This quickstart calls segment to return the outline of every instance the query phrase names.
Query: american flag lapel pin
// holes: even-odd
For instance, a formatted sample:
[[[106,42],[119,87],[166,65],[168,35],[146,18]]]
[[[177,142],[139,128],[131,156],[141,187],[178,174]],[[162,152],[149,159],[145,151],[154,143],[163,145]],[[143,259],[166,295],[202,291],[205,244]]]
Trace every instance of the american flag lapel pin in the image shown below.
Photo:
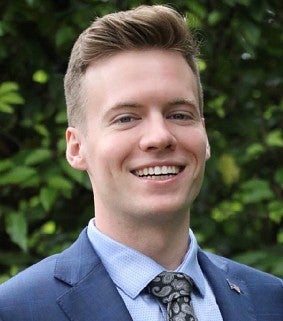
[[[241,294],[241,290],[239,286],[234,283],[230,282],[227,278],[227,282],[230,288],[230,289],[235,291],[239,294]]]

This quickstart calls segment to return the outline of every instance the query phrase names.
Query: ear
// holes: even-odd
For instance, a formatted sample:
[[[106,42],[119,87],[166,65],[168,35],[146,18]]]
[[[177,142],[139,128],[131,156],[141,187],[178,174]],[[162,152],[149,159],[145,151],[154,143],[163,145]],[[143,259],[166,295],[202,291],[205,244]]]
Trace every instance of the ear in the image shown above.
[[[207,136],[206,148],[206,155],[205,160],[208,160],[209,159],[211,155],[211,151],[209,141]],[[206,119],[202,118],[202,123],[205,130],[206,132],[205,120]],[[205,134],[207,135],[207,133]]]
[[[207,138],[206,151],[206,158],[204,159],[208,160],[209,159],[211,155],[211,151],[210,146],[208,139]]]
[[[87,165],[85,159],[84,152],[83,154],[82,134],[79,130],[73,127],[68,127],[66,131],[66,145],[67,143],[66,152],[66,158],[69,164],[74,168],[80,170],[85,170],[87,169]]]

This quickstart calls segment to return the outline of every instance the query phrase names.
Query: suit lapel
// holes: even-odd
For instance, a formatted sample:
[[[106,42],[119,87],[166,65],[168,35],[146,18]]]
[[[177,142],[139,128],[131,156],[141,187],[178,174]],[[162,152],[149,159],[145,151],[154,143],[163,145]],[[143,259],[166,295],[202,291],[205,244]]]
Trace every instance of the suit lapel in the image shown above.
[[[58,304],[68,318],[73,321],[133,321],[124,303],[115,286],[91,245],[84,230],[77,241],[69,248],[59,255],[54,276],[67,289],[57,300]],[[222,266],[207,256],[203,251],[199,250],[198,257],[200,265],[213,291],[224,321],[256,321],[255,315],[246,284],[242,281],[229,274],[228,263]]]
[[[227,266],[218,266],[212,262],[204,252],[200,250],[198,254],[198,257],[201,268],[209,283],[213,291],[221,313],[224,321],[256,321],[254,310],[250,298],[246,284],[241,280],[237,279],[233,276],[229,275],[228,271]]]
[[[87,238],[86,231],[83,231],[78,240],[68,249],[61,254],[57,262],[55,273],[55,278],[65,283],[68,287],[67,291],[57,299],[57,302],[68,318],[73,321],[126,321],[132,321],[129,313],[124,303],[115,286]]]

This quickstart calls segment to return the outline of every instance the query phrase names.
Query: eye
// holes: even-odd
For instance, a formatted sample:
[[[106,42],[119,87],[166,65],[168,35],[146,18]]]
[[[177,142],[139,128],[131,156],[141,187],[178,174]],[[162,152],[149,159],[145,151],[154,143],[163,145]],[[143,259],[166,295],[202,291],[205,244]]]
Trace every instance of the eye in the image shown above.
[[[115,121],[118,123],[126,123],[130,122],[134,120],[134,117],[127,115],[125,116],[120,117]]]
[[[137,115],[125,114],[117,116],[114,120],[113,123],[114,124],[122,125],[126,124],[125,125],[133,123],[138,120],[140,119]]]
[[[179,120],[184,121],[193,119],[193,115],[189,114],[191,113],[179,112],[175,112],[171,114],[167,117],[168,119]]]

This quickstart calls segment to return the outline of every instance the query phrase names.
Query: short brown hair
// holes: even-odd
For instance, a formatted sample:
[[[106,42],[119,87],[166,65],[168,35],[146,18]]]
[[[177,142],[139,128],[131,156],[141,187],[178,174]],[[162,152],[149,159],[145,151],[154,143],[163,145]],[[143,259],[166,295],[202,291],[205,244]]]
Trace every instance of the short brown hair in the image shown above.
[[[187,25],[185,18],[173,9],[167,6],[161,5],[148,6],[143,5],[133,9],[109,14],[97,19],[85,30],[81,34],[75,43],[73,47],[64,81],[68,120],[70,126],[78,126],[82,125],[85,118],[84,102],[81,96],[82,89],[82,79],[88,66],[94,61],[98,61],[119,52],[123,51],[155,48],[159,49],[174,50],[180,52],[184,57],[195,75],[198,85],[200,111],[202,115],[203,103],[202,90],[196,58],[198,54],[198,45]]]

